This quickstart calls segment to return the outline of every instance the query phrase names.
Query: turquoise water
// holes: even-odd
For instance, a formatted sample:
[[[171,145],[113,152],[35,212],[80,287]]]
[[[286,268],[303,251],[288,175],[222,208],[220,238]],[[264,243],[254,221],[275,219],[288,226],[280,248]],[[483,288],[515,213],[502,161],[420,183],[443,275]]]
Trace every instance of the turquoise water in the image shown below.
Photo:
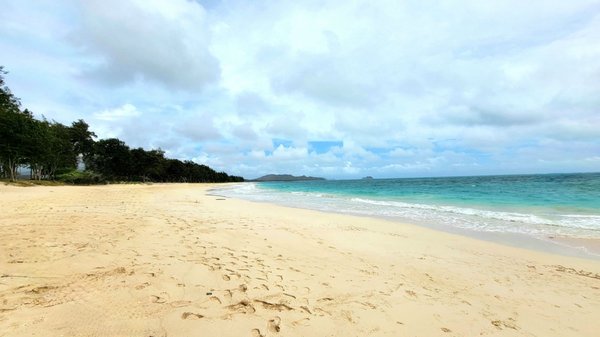
[[[390,218],[412,223],[430,225],[440,228],[454,228],[476,231],[526,234],[540,238],[559,236],[579,238],[600,238],[600,173],[586,174],[557,174],[433,178],[353,180],[336,180],[292,182],[245,183],[218,192],[224,195],[258,201],[272,202],[288,206],[352,214]]]
[[[469,206],[494,209],[518,209],[535,207],[555,212],[571,212],[587,214],[600,214],[600,174],[554,174],[550,175],[479,176],[474,177],[392,179],[312,181],[302,182],[278,182],[262,183],[259,187],[284,192],[298,192],[335,195],[348,197],[367,198],[375,200],[392,200],[413,203],[458,206]]]

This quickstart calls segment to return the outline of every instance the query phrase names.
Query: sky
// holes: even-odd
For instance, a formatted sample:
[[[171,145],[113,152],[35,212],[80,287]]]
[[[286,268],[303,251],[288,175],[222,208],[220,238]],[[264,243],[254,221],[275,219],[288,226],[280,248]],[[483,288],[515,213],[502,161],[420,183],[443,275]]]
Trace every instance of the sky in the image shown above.
[[[342,1],[142,0],[3,0],[0,15],[0,63],[9,73],[4,77],[11,90],[34,115],[66,124],[83,118],[100,138],[118,137],[132,147],[161,148],[168,157],[194,161],[231,174],[252,178],[272,173],[320,176],[337,179],[371,176],[375,178],[600,171],[600,1],[574,0],[432,1],[414,0]]]

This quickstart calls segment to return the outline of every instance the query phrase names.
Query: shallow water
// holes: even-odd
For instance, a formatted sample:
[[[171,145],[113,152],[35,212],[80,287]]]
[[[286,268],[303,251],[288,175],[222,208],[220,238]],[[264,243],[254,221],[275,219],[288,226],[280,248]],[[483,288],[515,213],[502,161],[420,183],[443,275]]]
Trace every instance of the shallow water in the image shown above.
[[[269,202],[295,207],[342,213],[389,218],[407,222],[431,226],[441,230],[525,235],[545,240],[556,237],[600,239],[600,173],[587,174],[560,174],[433,178],[311,181],[293,182],[245,183],[219,190],[218,194],[251,200]]]

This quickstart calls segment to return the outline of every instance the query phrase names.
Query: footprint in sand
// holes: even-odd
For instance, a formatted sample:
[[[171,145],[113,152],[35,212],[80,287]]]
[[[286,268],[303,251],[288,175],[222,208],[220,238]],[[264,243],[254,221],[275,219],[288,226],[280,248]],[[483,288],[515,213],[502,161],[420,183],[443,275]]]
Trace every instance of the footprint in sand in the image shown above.
[[[408,294],[408,295],[413,297],[417,297],[417,295],[414,291],[410,290],[405,290],[405,293]]]
[[[323,297],[325,298],[321,298],[316,301],[318,302],[322,302],[333,301],[333,298],[327,297]]]
[[[191,301],[179,300],[181,301],[174,301],[169,303],[170,306],[175,307],[182,307],[187,306],[191,304]]]
[[[331,316],[332,314],[328,311],[325,310],[321,308],[315,308],[314,310],[316,314],[317,312],[319,316],[324,316],[326,315]]]
[[[341,316],[345,318],[347,321],[351,323],[355,323],[353,318],[352,316],[352,312],[350,311],[342,310],[341,312]]]
[[[159,296],[153,295],[151,295],[150,299],[152,303],[157,303],[161,304],[166,302],[167,301],[163,298]]]
[[[276,316],[275,317],[269,320],[267,324],[267,330],[273,333],[277,333],[281,330],[280,325],[281,321],[280,317]]]
[[[254,302],[262,305],[264,309],[272,310],[276,310],[280,312],[283,311],[290,311],[294,310],[294,309],[286,304],[282,303],[273,303],[262,300],[255,299]]]
[[[189,312],[185,312],[181,314],[181,319],[200,319],[204,317],[203,315],[195,313]]]
[[[243,300],[239,302],[239,303],[227,306],[228,309],[232,311],[237,312],[249,314],[257,312],[256,311],[256,310],[247,300]]]
[[[225,290],[225,294],[224,296],[229,299],[233,298],[232,297],[232,292],[229,290]]]
[[[302,318],[302,319],[294,321],[291,323],[293,326],[304,325],[302,326],[307,325],[307,324],[310,320],[310,318]]]
[[[262,335],[259,329],[252,329],[251,332],[251,336],[254,337],[264,337],[266,336]]]
[[[222,278],[223,280],[228,281],[231,279],[228,275],[223,275]]]
[[[300,308],[309,314],[313,315],[312,314],[312,313],[308,307],[306,306],[301,306]]]

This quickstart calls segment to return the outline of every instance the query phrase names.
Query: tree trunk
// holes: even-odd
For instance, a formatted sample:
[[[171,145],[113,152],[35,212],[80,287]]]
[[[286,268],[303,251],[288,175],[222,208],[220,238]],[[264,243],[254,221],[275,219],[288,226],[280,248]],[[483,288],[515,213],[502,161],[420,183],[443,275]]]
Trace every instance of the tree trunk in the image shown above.
[[[16,181],[16,164],[12,159],[10,156],[8,159],[8,169],[10,176],[11,177],[9,177],[11,181]]]

